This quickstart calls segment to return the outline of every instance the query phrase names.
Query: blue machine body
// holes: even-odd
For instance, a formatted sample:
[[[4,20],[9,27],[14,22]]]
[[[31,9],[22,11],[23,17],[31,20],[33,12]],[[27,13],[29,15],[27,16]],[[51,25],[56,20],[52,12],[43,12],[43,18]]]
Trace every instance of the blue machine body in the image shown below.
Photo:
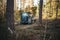
[[[21,24],[28,24],[32,23],[32,17],[28,14],[32,14],[29,12],[22,12],[21,15]]]

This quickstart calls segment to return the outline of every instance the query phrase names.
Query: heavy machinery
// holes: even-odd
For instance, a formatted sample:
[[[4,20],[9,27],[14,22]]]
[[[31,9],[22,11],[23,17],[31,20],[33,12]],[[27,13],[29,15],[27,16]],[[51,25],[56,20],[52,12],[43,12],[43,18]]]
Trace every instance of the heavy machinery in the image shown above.
[[[27,12],[21,12],[20,15],[21,15],[21,19],[20,23],[23,24],[31,24],[32,22],[32,18],[31,14],[33,13]]]

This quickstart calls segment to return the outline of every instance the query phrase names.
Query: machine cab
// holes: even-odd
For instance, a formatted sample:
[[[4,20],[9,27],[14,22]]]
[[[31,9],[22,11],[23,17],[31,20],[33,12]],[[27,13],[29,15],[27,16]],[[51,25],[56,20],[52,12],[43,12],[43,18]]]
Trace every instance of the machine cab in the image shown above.
[[[22,12],[21,15],[21,22],[19,23],[24,24],[28,24],[32,23],[32,16],[29,15],[32,13],[28,12]]]

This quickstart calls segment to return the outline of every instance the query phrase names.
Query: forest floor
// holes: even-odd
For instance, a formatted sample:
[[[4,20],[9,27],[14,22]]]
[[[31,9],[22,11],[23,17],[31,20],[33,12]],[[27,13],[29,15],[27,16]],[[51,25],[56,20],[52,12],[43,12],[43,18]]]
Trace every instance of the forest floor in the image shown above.
[[[43,26],[38,26],[38,24],[36,23],[29,25],[19,25],[15,27],[17,35],[16,33],[16,40],[46,40],[44,39],[48,40],[52,40],[51,39],[53,40],[54,38],[53,39],[54,35],[54,32],[52,31],[54,31],[52,27],[54,26],[50,23],[48,24],[45,20],[43,23]],[[47,28],[48,29],[45,28],[46,26]]]

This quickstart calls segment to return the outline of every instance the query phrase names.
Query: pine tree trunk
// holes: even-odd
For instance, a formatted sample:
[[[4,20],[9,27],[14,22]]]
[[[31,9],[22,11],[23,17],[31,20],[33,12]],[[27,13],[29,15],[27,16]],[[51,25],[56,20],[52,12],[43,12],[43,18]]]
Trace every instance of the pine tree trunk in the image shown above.
[[[56,20],[58,16],[58,6],[59,0],[56,0]]]
[[[14,27],[14,0],[7,0],[7,4],[6,13],[6,26],[11,28],[13,31]]]
[[[39,22],[42,26],[42,10],[43,4],[43,0],[40,0],[39,11]]]

